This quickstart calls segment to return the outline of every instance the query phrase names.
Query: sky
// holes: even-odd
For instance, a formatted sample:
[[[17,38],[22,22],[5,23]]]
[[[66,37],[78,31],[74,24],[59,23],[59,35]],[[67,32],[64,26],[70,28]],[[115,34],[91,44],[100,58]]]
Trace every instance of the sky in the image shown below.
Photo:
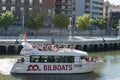
[[[120,5],[120,0],[107,0],[111,3],[111,4]],[[108,1],[106,0],[104,0],[104,1]]]

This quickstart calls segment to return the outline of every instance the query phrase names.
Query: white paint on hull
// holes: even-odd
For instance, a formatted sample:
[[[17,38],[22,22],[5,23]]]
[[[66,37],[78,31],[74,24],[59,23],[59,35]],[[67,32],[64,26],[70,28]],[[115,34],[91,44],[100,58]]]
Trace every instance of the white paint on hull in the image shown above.
[[[29,74],[33,73],[42,74],[53,74],[51,73],[56,74],[66,74],[81,73],[85,73],[90,72],[94,70],[99,66],[100,66],[102,62],[90,62],[88,63],[79,64],[65,63],[37,63],[39,64],[33,63],[19,63],[14,65],[11,71],[11,73],[25,73]],[[32,70],[32,66],[30,71],[29,69],[28,71],[28,67],[29,65],[33,65],[31,66],[37,65],[39,66],[39,70],[36,66],[35,68],[34,66],[35,70]]]

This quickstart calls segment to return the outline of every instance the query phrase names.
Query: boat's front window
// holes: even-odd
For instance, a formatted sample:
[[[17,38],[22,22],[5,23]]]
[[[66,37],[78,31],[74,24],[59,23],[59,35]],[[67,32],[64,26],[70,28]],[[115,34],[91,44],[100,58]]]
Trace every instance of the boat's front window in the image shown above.
[[[74,63],[74,56],[49,56],[41,55],[43,56],[39,55],[31,55],[30,58],[30,62],[35,63],[41,62],[46,63],[46,62],[51,63]]]
[[[85,56],[81,56],[81,59],[85,59],[87,57]]]
[[[34,55],[32,56],[30,56],[30,62],[39,62],[39,58],[41,57]]]

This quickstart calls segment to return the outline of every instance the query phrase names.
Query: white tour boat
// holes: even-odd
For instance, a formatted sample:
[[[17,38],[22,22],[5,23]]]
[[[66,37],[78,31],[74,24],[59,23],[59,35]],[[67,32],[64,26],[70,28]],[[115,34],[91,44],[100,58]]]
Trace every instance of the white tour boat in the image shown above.
[[[20,54],[24,56],[23,58],[17,60],[13,67],[12,66],[11,73],[16,74],[16,73],[21,74],[25,73],[26,74],[35,74],[33,73],[42,74],[66,74],[83,73],[90,72],[94,70],[103,63],[103,60],[101,60],[97,57],[95,57],[89,58],[87,52],[82,51],[73,49],[63,48],[59,48],[53,45],[46,45],[42,46],[42,45],[37,48],[34,47],[30,44],[26,42],[24,42],[22,43],[23,47],[20,53]]]

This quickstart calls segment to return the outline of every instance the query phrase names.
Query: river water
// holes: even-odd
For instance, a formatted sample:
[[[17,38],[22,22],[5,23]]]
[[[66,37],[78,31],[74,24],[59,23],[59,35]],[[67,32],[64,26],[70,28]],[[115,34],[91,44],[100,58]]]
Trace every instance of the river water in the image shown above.
[[[10,58],[4,58],[0,59],[0,80],[120,80],[120,51],[111,51],[109,52],[103,52],[89,53],[89,55],[94,56],[99,56],[99,57],[104,59],[105,61],[105,63],[97,68],[94,72],[82,74],[62,75],[37,75],[39,74],[35,75],[12,75],[9,73],[12,66],[16,59]]]

